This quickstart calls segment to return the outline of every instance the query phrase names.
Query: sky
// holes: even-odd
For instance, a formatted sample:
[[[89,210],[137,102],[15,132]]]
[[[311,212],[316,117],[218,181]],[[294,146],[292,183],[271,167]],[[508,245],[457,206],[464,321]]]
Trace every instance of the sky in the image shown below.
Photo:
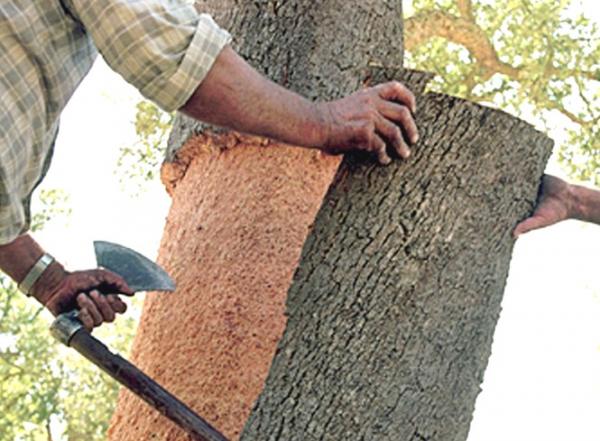
[[[600,282],[598,276],[600,257],[600,227],[569,221],[550,228],[530,233],[519,239],[516,245],[503,303],[503,311],[496,329],[491,356],[469,436],[469,441],[600,441]],[[69,194],[72,213],[66,225],[63,221],[51,222],[45,230],[35,236],[46,249],[71,269],[83,269],[95,266],[92,241],[97,239],[114,241],[135,249],[152,258],[156,255],[170,201],[160,182],[148,183],[145,192],[134,198],[119,181],[116,165],[120,147],[135,143],[134,121],[135,105],[142,97],[99,60],[74,96],[63,114],[53,164],[42,188],[62,188]],[[567,177],[553,158],[548,168],[556,175]],[[140,313],[134,309],[129,314]]]

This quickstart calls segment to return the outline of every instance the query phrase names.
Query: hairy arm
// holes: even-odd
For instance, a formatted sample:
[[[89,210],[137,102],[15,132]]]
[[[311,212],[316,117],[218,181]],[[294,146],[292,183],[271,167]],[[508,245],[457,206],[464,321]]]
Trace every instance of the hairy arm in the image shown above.
[[[180,110],[193,118],[213,124],[243,132],[273,138],[293,145],[318,148],[332,152],[343,152],[351,150],[363,150],[372,152],[384,164],[389,164],[391,151],[404,158],[409,156],[408,143],[416,142],[418,138],[417,128],[412,116],[416,108],[415,98],[407,88],[398,82],[391,82],[362,90],[340,100],[314,103],[266,79],[248,64],[227,45],[217,58],[212,68],[189,100]]]
[[[584,221],[594,223],[600,225],[600,191],[576,185],[571,185],[571,192],[573,196],[574,203],[573,218]]]
[[[362,150],[373,153],[382,165],[390,162],[392,153],[406,159],[409,155],[408,143],[417,142],[418,134],[412,115],[416,108],[415,98],[407,88],[398,82],[392,82],[365,89],[337,101],[314,103],[276,84],[262,76],[227,45],[221,52],[207,75],[188,101],[180,110],[196,119],[243,132],[273,138],[293,145],[317,148],[331,152]],[[58,262],[53,262],[43,273],[33,286],[31,294],[55,315],[74,308],[80,309],[80,317],[87,329],[115,319],[115,313],[123,312],[127,306],[113,293],[134,294],[119,276],[101,269],[68,273]],[[27,234],[6,245],[0,246],[0,268],[17,282],[21,282],[45,251]]]
[[[206,76],[193,95],[181,110],[195,119],[239,131],[287,141],[291,144],[307,146],[316,146],[322,143],[324,120],[325,116],[320,112],[315,104],[294,93],[287,90],[263,77],[240,57],[229,47],[225,47]]]

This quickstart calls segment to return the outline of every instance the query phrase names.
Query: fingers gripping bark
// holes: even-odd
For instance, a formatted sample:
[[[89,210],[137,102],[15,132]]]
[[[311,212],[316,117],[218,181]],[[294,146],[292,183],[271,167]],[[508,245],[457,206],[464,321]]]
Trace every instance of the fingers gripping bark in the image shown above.
[[[416,143],[418,139],[418,130],[412,114],[416,109],[415,97],[405,86],[398,82],[389,82],[377,86],[365,89],[340,100],[320,104],[329,128],[324,150],[331,152],[340,153],[353,150],[361,150],[373,153],[381,164],[387,164],[391,162],[390,153],[393,152],[405,160],[410,154],[408,143]]]
[[[392,81],[387,83],[382,84],[375,87],[379,92],[379,96],[384,100],[401,103],[409,108],[411,112],[416,113],[416,100],[412,92],[405,86],[401,83],[396,81]]]
[[[383,117],[379,117],[377,121],[377,132],[381,134],[384,139],[388,140],[388,144],[392,147],[399,157],[406,159],[410,155],[410,151],[403,138],[400,128],[396,125],[392,123],[387,119]],[[380,164],[388,164],[391,160],[386,152],[386,144],[383,142],[383,153],[387,158],[387,162],[382,162],[380,157],[378,156]]]

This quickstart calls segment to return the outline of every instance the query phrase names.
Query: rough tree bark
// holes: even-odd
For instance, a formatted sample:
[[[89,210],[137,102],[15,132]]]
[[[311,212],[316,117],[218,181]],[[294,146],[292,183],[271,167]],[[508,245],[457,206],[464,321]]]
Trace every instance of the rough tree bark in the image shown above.
[[[180,118],[171,137],[169,153],[162,175],[173,200],[158,259],[175,277],[179,288],[173,296],[148,295],[132,353],[133,360],[233,439],[237,439],[261,390],[285,324],[284,302],[307,235],[314,221],[286,306],[289,322],[263,392],[241,438],[247,440],[464,439],[478,387],[486,364],[512,247],[511,228],[532,206],[550,144],[543,136],[508,115],[439,95],[420,98],[418,116],[422,139],[410,161],[381,168],[364,159],[346,158],[315,222],[315,215],[339,164],[339,158],[214,129]],[[327,99],[344,95],[369,82],[398,75],[402,61],[401,0],[365,0],[359,3],[334,0],[318,2],[261,0],[253,2],[207,0],[199,8],[210,13],[236,37],[235,46],[253,64],[275,80],[311,98]],[[123,392],[108,435],[118,441],[147,439],[180,440],[187,436],[129,394]]]
[[[490,352],[513,247],[511,232],[515,224],[531,210],[536,197],[538,181],[550,152],[552,142],[527,124],[504,113],[443,95],[430,94],[420,97],[417,118],[422,139],[411,161],[384,168],[350,157],[345,158],[317,216],[314,227],[307,240],[287,300],[288,323],[264,389],[242,435],[241,440],[427,440],[466,440],[476,398]]]

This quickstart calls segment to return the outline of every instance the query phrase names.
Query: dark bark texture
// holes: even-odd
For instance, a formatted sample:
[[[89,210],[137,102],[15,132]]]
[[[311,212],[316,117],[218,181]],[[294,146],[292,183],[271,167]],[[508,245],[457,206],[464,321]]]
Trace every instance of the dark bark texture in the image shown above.
[[[489,355],[513,248],[512,229],[534,206],[539,182],[553,142],[527,124],[503,112],[439,94],[427,94],[418,98],[417,120],[422,138],[410,159],[384,168],[355,157],[346,156],[326,197],[306,243],[287,300],[288,323],[264,389],[242,435],[242,440],[429,440],[452,441],[465,440]],[[419,74],[413,72],[403,79],[410,85]]]
[[[274,81],[311,99],[324,100],[341,97],[359,89],[368,78],[370,69],[375,66],[397,68],[402,66],[403,58],[401,0],[364,0],[357,2],[342,0],[328,0],[322,1],[296,0],[292,1],[270,0],[245,1],[235,0],[201,0],[196,2],[197,9],[202,12],[209,12],[219,24],[225,27],[233,36],[233,46],[249,63]],[[179,115],[170,139],[167,160],[192,136],[202,133],[208,126]]]

